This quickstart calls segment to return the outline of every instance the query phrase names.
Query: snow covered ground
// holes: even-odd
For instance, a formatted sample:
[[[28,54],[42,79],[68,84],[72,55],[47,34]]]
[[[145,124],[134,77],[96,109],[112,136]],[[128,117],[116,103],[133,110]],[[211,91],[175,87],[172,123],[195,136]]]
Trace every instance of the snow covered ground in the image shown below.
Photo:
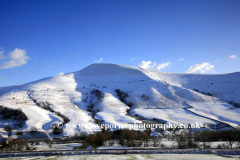
[[[47,150],[70,150],[74,149],[72,148],[76,146],[80,146],[83,144],[79,143],[67,143],[63,144],[52,144],[50,148],[48,144],[46,144],[34,145],[34,147],[38,148],[36,149],[40,151]]]
[[[205,159],[210,160],[221,160],[230,159],[227,157],[218,156],[210,154],[206,155],[200,154],[158,154],[126,154],[124,155],[83,155],[63,156],[51,156],[43,157],[45,156],[39,157],[32,157],[12,158],[3,158],[1,159],[8,160],[22,159],[27,160],[39,159],[46,160],[57,160],[55,159],[62,160],[77,160],[81,159],[92,160],[103,160],[107,159],[118,160],[123,160],[127,159],[136,160],[170,160],[174,159],[183,160],[192,160],[194,156],[194,159],[197,160],[201,160]],[[230,158],[233,160],[238,160],[237,156],[234,156],[237,158]]]
[[[238,128],[240,124],[240,108],[234,108],[229,102],[240,103],[240,72],[218,75],[183,74],[169,73],[113,64],[93,64],[79,71],[70,73],[60,76],[51,77],[18,86],[0,87],[0,105],[15,109],[21,108],[28,118],[26,125],[18,129],[25,130],[30,130],[33,125],[37,130],[45,132],[51,136],[51,125],[54,123],[63,123],[63,118],[57,115],[57,111],[71,120],[66,124],[87,124],[92,125],[98,120],[105,124],[114,124],[118,123],[122,124],[143,123],[134,114],[149,120],[156,119],[178,124],[183,123],[200,123],[210,125],[215,125],[220,122],[226,123],[235,128]],[[77,126],[76,128],[64,128],[62,136],[72,136],[83,131],[90,133],[100,131],[99,127],[96,128],[82,127]],[[126,93],[125,102],[123,103],[115,91],[117,89]],[[98,97],[92,93],[93,89],[101,91],[101,96]],[[12,125],[1,120],[0,127],[3,128],[7,125]],[[50,107],[54,112],[44,109],[44,105]],[[88,109],[92,104],[92,109]],[[214,96],[206,95],[208,93]],[[131,115],[127,114],[128,110]],[[131,102],[132,106],[128,106]]]

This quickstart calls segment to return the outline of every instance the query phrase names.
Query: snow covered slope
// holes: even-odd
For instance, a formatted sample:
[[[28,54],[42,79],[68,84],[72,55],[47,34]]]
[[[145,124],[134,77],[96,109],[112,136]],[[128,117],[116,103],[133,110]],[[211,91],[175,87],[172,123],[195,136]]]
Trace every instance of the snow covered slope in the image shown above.
[[[0,105],[13,109],[21,108],[28,118],[25,125],[18,129],[29,130],[33,126],[39,130],[52,135],[51,125],[54,123],[60,123],[64,122],[66,117],[70,120],[67,124],[73,127],[64,127],[62,135],[72,136],[83,131],[90,133],[96,131],[100,131],[100,127],[86,127],[97,123],[110,124],[124,124],[141,123],[141,118],[151,121],[155,118],[164,122],[179,123],[203,123],[209,125],[216,125],[221,122],[236,128],[240,125],[240,109],[236,107],[240,100],[240,72],[220,75],[208,75],[186,74],[167,73],[139,68],[113,64],[102,64],[93,64],[79,71],[60,76],[56,76],[17,86],[4,87],[0,88]],[[0,127],[3,128],[12,123],[1,120]],[[235,104],[235,107],[229,103]],[[84,127],[79,125],[85,125]]]

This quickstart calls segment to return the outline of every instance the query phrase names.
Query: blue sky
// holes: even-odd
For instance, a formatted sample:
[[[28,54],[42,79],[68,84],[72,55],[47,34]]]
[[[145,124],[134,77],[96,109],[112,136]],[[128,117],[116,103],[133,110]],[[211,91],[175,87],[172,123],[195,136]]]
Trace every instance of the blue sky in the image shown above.
[[[14,0],[0,0],[0,87],[5,86],[22,84],[50,76],[55,76],[60,73],[67,73],[80,70],[93,63],[99,61],[99,63],[112,63],[152,69],[166,72],[218,74],[240,71],[240,0],[234,0],[124,0]]]

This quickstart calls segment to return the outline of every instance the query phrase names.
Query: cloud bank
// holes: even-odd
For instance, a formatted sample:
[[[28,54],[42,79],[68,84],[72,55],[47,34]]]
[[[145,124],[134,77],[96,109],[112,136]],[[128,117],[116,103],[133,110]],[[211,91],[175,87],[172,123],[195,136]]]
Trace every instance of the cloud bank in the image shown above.
[[[30,58],[25,55],[27,54],[25,50],[20,49],[16,48],[14,51],[10,52],[8,56],[3,55],[4,51],[0,51],[0,61],[4,59],[8,59],[2,62],[0,62],[0,69],[6,69],[14,67],[18,67],[23,65],[26,64],[28,59]]]
[[[186,72],[187,73],[194,73],[199,72],[203,74],[203,73],[210,72],[215,73],[214,69],[213,71],[214,65],[210,65],[212,64],[205,62],[201,64],[195,64],[195,65],[190,67]]]

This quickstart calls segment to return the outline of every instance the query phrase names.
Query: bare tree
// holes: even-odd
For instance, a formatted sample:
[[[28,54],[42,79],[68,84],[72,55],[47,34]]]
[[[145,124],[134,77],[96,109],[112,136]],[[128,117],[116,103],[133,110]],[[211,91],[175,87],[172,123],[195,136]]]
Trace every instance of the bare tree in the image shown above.
[[[200,141],[203,142],[203,146],[204,148],[208,148],[211,144],[210,140],[211,142],[211,137],[213,133],[212,132],[212,131],[205,130],[201,132],[200,135]]]
[[[154,137],[156,138],[153,138],[154,147],[156,147],[160,146],[161,142],[161,138],[160,138]]]
[[[181,148],[186,148],[186,137],[184,132],[180,132],[182,133],[175,135],[175,139],[179,149],[180,148],[183,149]]]

